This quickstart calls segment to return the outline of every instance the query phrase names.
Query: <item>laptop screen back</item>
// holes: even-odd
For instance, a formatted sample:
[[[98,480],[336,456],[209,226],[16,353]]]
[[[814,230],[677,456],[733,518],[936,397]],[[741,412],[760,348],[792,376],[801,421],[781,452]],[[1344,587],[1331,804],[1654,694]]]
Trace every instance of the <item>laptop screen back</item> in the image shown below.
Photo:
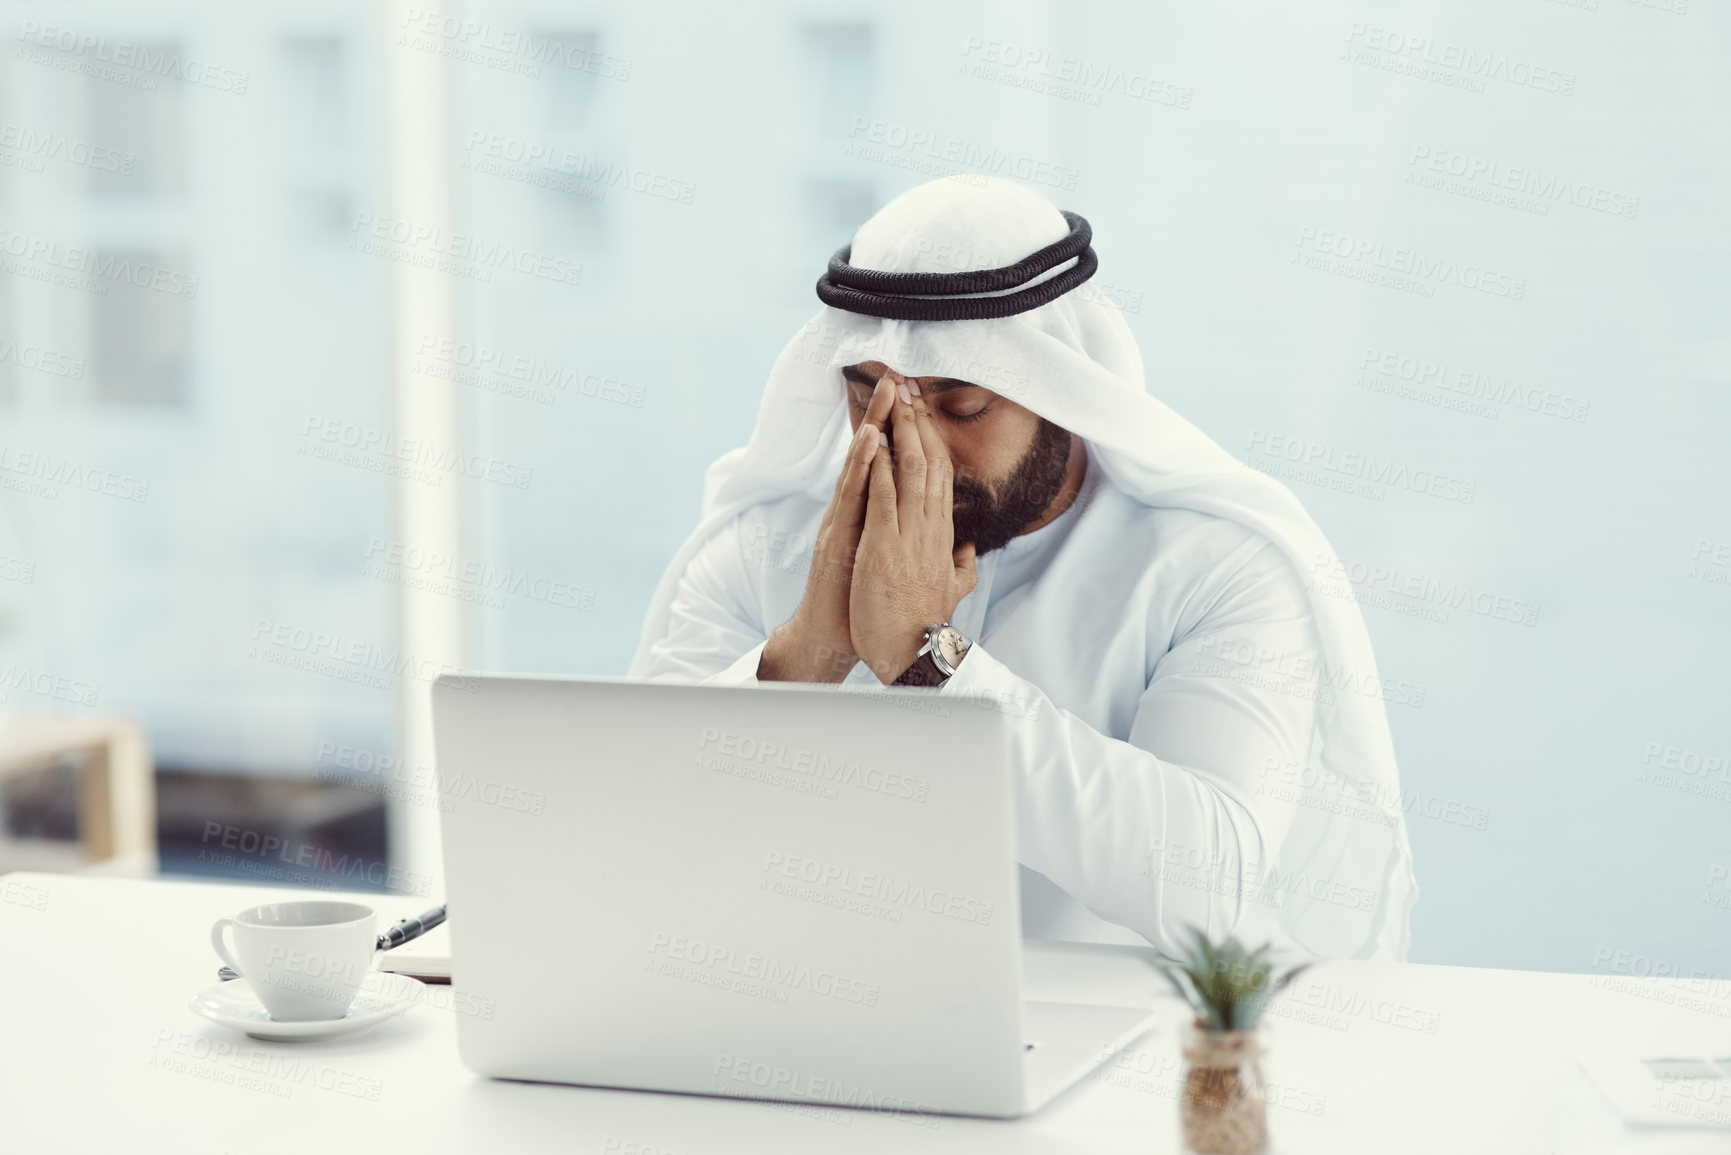
[[[988,700],[905,688],[866,692],[811,686],[709,687],[603,679],[468,678],[434,685],[434,718],[455,983],[468,1004],[492,1014],[459,1016],[461,1058],[475,1072],[501,1077],[919,1110],[932,1099],[952,1110],[998,1115],[1021,1102],[1020,929],[1005,719]]]

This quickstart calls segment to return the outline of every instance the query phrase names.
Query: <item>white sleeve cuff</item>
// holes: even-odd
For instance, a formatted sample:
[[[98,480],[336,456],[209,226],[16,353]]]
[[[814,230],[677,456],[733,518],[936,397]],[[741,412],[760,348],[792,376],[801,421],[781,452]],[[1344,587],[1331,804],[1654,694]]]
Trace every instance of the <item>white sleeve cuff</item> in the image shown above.
[[[762,654],[768,640],[767,638],[742,655],[726,668],[702,679],[701,685],[749,685],[758,683],[757,673]]]
[[[979,644],[975,642],[964,656],[955,673],[937,688],[940,694],[990,697],[1001,711],[1027,718],[1036,716],[1045,700],[1044,694],[1035,686],[1017,675]]]

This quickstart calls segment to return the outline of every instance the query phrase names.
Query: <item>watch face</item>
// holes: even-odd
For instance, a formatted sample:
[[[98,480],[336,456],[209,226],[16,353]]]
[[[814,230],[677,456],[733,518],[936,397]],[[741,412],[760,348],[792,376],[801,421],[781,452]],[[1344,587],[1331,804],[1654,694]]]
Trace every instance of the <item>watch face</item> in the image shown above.
[[[953,626],[946,626],[938,632],[937,645],[946,661],[952,668],[959,663],[966,651],[967,645],[961,632]]]

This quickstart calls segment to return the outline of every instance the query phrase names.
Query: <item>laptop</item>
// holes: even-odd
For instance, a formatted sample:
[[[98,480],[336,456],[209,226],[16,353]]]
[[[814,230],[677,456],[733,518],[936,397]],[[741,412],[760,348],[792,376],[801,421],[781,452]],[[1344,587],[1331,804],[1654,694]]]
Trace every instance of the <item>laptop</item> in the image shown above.
[[[1013,798],[1007,760],[1010,718],[991,699],[896,687],[869,690],[804,684],[705,686],[596,677],[445,677],[432,686],[436,757],[460,1058],[476,1074],[507,1079],[775,1100],[883,1110],[1011,1118],[1035,1111],[1149,1028],[1151,1009],[1024,1001]]]

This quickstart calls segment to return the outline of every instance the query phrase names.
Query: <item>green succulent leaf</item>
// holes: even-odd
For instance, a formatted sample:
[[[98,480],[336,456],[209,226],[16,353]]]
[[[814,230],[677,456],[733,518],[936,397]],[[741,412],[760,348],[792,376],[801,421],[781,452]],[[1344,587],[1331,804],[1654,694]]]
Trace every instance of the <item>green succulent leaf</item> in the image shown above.
[[[1163,970],[1162,972],[1179,995],[1198,1017],[1205,1017],[1209,1012],[1206,1000],[1196,990],[1185,971]]]
[[[1176,959],[1161,952],[1153,963],[1206,1027],[1219,1031],[1254,1029],[1276,995],[1313,964],[1307,962],[1279,973],[1273,959],[1271,942],[1251,950],[1231,936],[1215,944],[1200,928],[1189,928],[1188,943]]]
[[[1198,984],[1193,965],[1189,961],[1160,954],[1153,964],[1197,1017],[1213,1024],[1218,1020],[1214,1009]]]

